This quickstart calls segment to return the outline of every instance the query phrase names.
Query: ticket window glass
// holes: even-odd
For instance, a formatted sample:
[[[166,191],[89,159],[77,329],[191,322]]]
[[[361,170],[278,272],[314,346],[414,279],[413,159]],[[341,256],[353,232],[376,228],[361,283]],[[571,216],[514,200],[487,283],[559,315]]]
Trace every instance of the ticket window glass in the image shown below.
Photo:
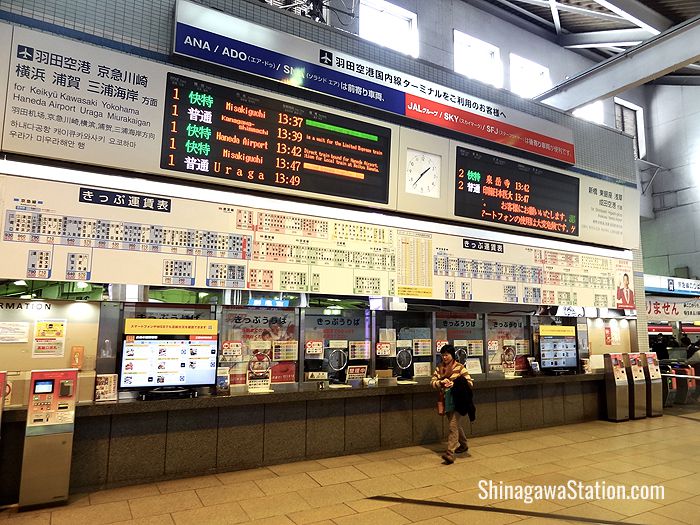
[[[367,366],[367,375],[372,375],[371,364],[371,310],[356,309],[309,308],[304,312],[304,338],[302,347],[304,351],[304,381],[328,380],[332,383],[345,383],[348,365]]]
[[[229,367],[230,386],[245,386],[249,367],[266,362],[271,366],[271,384],[276,385],[293,384],[298,381],[299,365],[299,322],[298,315],[294,309],[284,308],[262,308],[224,307],[221,316],[221,338],[219,367]],[[265,359],[259,359],[264,355]]]
[[[376,372],[379,377],[394,377],[404,379],[411,379],[415,376],[420,377],[428,377],[432,372],[432,332],[433,314],[429,312],[408,312],[376,311],[376,353],[375,362]]]
[[[487,322],[487,342],[488,372],[496,374],[517,375],[523,374],[529,370],[528,359],[532,354],[531,347],[530,327],[527,318],[523,316],[488,315]]]
[[[466,366],[472,376],[484,373],[484,315],[465,312],[437,312],[435,323],[436,329],[435,333],[436,340],[443,340],[455,346],[457,360]]]

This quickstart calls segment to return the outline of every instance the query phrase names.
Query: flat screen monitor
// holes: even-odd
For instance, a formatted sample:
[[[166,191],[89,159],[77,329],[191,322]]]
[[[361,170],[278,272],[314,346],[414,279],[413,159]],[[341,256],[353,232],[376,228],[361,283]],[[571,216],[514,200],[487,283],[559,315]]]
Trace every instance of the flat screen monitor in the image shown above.
[[[131,335],[125,337],[121,354],[120,375],[120,388],[132,389],[166,387],[186,387],[215,385],[216,379],[217,355],[217,335]]]
[[[540,345],[541,367],[543,371],[550,369],[573,369],[577,368],[577,346],[575,337],[561,337],[543,336],[540,340]]]
[[[33,394],[48,394],[53,393],[54,387],[54,379],[48,379],[46,380],[39,380],[35,381],[34,385]]]

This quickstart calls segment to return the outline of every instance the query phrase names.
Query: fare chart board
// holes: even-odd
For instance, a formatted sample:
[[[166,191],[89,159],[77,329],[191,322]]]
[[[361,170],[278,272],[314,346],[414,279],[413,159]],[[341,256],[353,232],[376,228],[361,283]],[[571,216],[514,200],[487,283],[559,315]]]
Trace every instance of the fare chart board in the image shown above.
[[[578,237],[579,195],[579,179],[482,152],[457,147],[456,154],[455,215],[505,225],[514,225],[544,232],[551,232]]]
[[[293,188],[298,190],[387,204],[389,195],[389,163],[388,158],[391,133],[389,129],[290,103],[174,74],[168,73],[164,120],[161,168],[201,175],[208,175],[261,185]]]
[[[0,269],[7,278],[31,278],[216,288],[323,293],[343,295],[379,295],[507,303],[615,307],[616,287],[624,273],[632,274],[631,261],[622,257],[578,253],[575,244],[560,249],[533,247],[516,242],[495,242],[482,238],[398,228],[370,222],[372,214],[357,214],[366,221],[341,219],[341,211],[328,208],[313,215],[273,211],[273,199],[265,209],[89,187],[82,185],[9,176],[1,176],[2,232]]]

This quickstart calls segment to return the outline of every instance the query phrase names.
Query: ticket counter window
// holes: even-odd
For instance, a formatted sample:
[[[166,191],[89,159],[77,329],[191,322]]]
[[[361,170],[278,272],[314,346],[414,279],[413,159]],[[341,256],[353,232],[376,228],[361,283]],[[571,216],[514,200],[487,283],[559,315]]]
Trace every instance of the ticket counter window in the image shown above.
[[[221,334],[220,367],[229,367],[230,385],[245,385],[249,363],[259,354],[264,354],[269,357],[271,365],[271,382],[279,384],[284,383],[294,383],[298,381],[299,342],[298,317],[294,309],[279,309],[224,307],[222,315]]]
[[[507,375],[520,374],[528,370],[528,364],[527,357],[531,355],[530,333],[529,324],[525,316],[512,316],[488,315],[487,343],[489,372],[503,373]]]
[[[484,315],[465,312],[436,312],[436,339],[446,341],[455,346],[457,360],[466,366],[472,376],[484,373]]]
[[[309,308],[305,311],[304,318],[304,381],[328,381],[332,384],[345,383],[348,377],[348,368],[352,370],[354,376],[363,375],[360,371],[364,370],[364,375],[369,377],[373,372],[371,368],[371,311],[362,309]]]
[[[432,312],[393,312],[377,311],[376,316],[376,373],[379,378],[395,378],[409,380],[415,377],[429,377],[432,373],[434,346],[432,334]]]

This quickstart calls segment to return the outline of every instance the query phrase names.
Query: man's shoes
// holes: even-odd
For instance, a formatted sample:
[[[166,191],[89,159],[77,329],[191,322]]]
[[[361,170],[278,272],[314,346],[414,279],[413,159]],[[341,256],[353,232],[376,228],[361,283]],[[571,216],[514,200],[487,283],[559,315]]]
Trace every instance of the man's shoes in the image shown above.
[[[446,464],[450,464],[454,463],[454,455],[451,454],[446,452],[441,456],[444,461]]]
[[[460,454],[464,453],[468,451],[468,446],[464,445],[460,445],[455,451],[456,454]]]

